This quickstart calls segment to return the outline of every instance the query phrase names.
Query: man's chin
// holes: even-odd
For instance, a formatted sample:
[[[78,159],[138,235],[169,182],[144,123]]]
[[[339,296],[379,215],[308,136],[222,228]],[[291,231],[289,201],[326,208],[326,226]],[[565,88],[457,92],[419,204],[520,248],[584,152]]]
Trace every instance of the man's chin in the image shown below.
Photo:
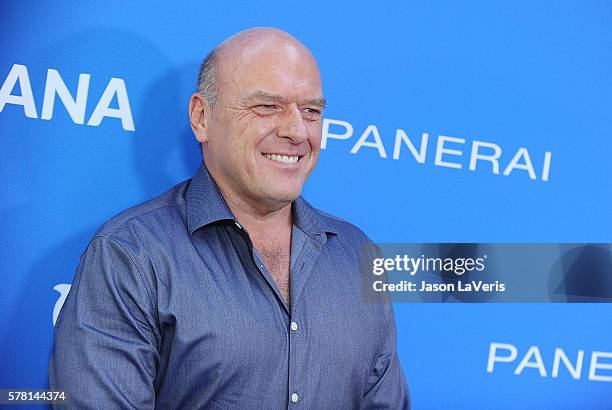
[[[297,189],[288,189],[268,190],[265,194],[266,201],[278,209],[290,204],[299,197],[301,193],[301,189]]]

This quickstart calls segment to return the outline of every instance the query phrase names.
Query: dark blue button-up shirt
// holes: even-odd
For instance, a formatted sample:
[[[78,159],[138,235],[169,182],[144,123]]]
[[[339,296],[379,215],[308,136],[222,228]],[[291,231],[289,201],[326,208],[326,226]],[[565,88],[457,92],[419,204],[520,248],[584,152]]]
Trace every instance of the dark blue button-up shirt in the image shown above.
[[[395,327],[391,305],[363,296],[364,255],[371,249],[369,239],[353,225],[317,211],[301,198],[292,203],[292,224],[289,308],[245,230],[237,222],[204,165],[192,180],[179,184],[161,196],[110,219],[94,236],[82,257],[73,284],[57,322],[54,349],[49,366],[51,388],[65,389],[75,408],[299,409],[409,408],[409,394],[396,352]]]

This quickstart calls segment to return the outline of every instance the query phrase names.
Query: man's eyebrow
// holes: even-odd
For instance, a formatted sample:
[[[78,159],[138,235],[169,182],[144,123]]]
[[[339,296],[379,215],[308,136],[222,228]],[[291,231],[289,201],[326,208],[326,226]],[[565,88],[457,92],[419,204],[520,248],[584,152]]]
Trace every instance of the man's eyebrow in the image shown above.
[[[245,101],[246,100],[257,98],[267,100],[275,101],[283,103],[286,102],[285,98],[279,95],[269,93],[262,90],[258,90],[244,97]],[[327,103],[325,97],[320,97],[305,101],[305,105],[315,105],[324,108]]]
[[[284,98],[282,96],[274,94],[269,93],[261,90],[257,90],[252,93],[245,96],[245,99],[259,98],[262,99],[284,102]]]
[[[315,105],[320,107],[321,108],[325,108],[327,104],[327,102],[325,98],[323,97],[319,97],[321,98],[317,98],[310,100],[306,101],[306,104],[309,105]]]

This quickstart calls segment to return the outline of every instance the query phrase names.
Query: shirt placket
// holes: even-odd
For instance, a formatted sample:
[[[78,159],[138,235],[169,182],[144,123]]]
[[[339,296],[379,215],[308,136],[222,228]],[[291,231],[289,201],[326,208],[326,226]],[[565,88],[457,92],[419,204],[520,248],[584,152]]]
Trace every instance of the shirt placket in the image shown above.
[[[304,310],[300,300],[303,294],[307,292],[305,288],[309,275],[313,274],[313,268],[320,254],[324,242],[308,238],[300,252],[295,264],[295,268],[292,272],[291,291],[292,300],[291,305],[291,318],[288,331],[289,339],[289,377],[288,381],[289,391],[288,409],[301,408],[309,408],[309,395],[317,393],[306,391],[309,365],[307,361],[308,338],[309,330],[308,313]],[[320,312],[309,312],[313,314],[320,314]]]
[[[304,380],[307,376],[308,367],[306,361],[306,351],[308,343],[307,330],[307,320],[306,313],[300,307],[299,300],[303,293],[306,281],[311,273],[315,263],[320,254],[327,237],[322,233],[314,239],[301,232],[300,245],[293,249],[299,254],[291,264],[290,285],[291,305],[287,305],[274,280],[267,270],[265,264],[250,240],[247,231],[235,220],[235,227],[247,236],[252,250],[253,261],[261,274],[268,283],[276,295],[278,306],[286,320],[287,326],[286,333],[288,348],[288,387],[287,410],[300,407],[308,409]],[[297,233],[294,229],[293,236]]]
[[[288,404],[288,409],[302,407],[305,398],[305,394],[303,382],[305,368],[301,369],[300,362],[300,358],[304,356],[306,346],[305,329],[305,318],[295,300],[291,305],[291,314],[288,332],[289,352],[288,375],[288,389],[289,393]],[[301,275],[304,268],[304,263],[302,262],[296,265],[300,268],[291,273],[294,275]]]

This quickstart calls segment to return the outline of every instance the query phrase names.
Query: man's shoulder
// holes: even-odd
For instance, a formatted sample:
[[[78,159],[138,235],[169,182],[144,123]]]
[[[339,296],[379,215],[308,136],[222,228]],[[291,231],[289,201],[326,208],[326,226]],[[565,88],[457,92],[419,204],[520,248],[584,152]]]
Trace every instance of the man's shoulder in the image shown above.
[[[164,230],[167,224],[176,224],[177,220],[185,219],[180,215],[184,214],[185,202],[185,192],[191,180],[186,180],[174,186],[160,195],[144,202],[129,208],[117,214],[104,223],[95,233],[93,237],[120,238],[127,232],[131,232],[135,229],[151,229]]]

